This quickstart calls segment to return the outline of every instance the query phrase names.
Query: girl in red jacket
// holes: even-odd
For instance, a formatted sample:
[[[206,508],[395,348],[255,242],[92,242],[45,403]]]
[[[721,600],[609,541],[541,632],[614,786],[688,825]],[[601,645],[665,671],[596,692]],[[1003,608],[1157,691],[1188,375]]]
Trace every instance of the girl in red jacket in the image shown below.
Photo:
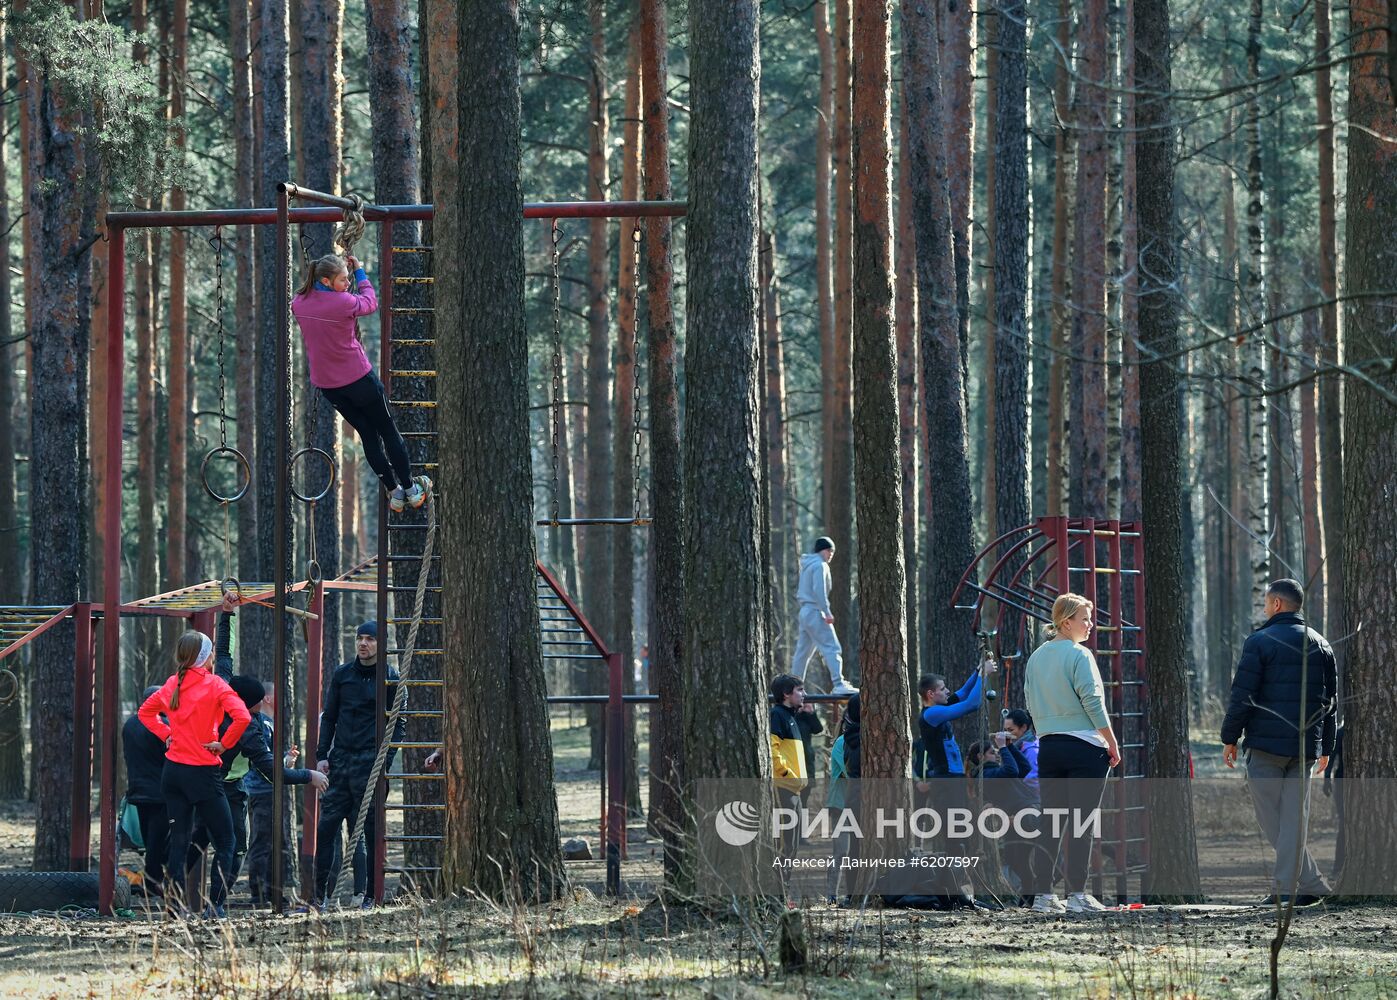
[[[357,432],[368,462],[388,493],[391,510],[401,512],[407,504],[420,509],[431,483],[425,476],[411,478],[407,448],[390,412],[382,383],[374,372],[356,332],[356,317],[372,314],[378,307],[377,296],[363,268],[352,255],[346,259],[331,253],[311,262],[291,306],[303,338],[311,382]]]
[[[176,647],[177,672],[141,705],[137,715],[144,726],[167,745],[161,785],[171,826],[168,857],[175,859],[186,857],[196,814],[209,833],[215,851],[208,916],[224,917],[227,889],[225,874],[233,870],[235,839],[231,813],[222,788],[222,754],[227,746],[234,746],[250,721],[250,713],[242,700],[225,681],[211,672],[214,645],[209,637],[195,630],[183,634]],[[232,722],[220,739],[218,729],[226,713]],[[178,889],[172,880],[171,889],[177,895]],[[169,725],[159,717],[163,712]]]

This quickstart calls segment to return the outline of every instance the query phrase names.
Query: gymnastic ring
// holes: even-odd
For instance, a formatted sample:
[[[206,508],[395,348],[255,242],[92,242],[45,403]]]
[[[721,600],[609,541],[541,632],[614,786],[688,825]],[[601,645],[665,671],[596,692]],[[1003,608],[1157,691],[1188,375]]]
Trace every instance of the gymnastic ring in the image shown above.
[[[312,455],[322,458],[329,470],[329,480],[321,492],[312,496],[304,495],[297,490],[294,480],[294,474],[288,474],[288,487],[293,496],[298,500],[304,503],[312,504],[326,498],[334,488],[336,481],[336,467],[333,457],[323,449],[313,448],[302,448],[292,456],[290,464],[292,473],[297,462],[303,457]]]
[[[233,593],[236,597],[239,604],[242,599],[241,585],[239,581],[236,577],[230,576],[221,581],[220,586],[221,594]]]
[[[312,559],[308,561],[307,576],[307,581],[310,586],[315,587],[320,585],[323,581],[322,571],[317,559]]]
[[[0,705],[7,705],[16,698],[20,691],[20,686],[16,675],[7,668],[0,668]]]
[[[213,449],[206,453],[201,464],[201,480],[204,489],[215,501],[224,504],[238,501],[245,495],[250,487],[252,476],[250,465],[247,458],[236,448],[225,446]],[[234,494],[227,496],[221,494],[214,489],[209,480],[208,469],[211,459],[221,455],[231,455],[243,473],[242,485]]]

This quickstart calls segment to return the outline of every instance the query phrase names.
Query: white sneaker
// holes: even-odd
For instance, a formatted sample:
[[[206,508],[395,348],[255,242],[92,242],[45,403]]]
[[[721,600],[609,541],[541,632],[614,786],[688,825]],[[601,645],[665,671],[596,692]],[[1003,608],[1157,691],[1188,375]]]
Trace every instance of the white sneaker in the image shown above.
[[[1035,895],[1035,900],[1032,907],[1032,911],[1038,913],[1047,913],[1051,914],[1068,912],[1068,908],[1056,894],[1051,893],[1043,894]]]
[[[1082,913],[1105,912],[1108,908],[1088,892],[1070,893],[1065,902],[1065,907],[1069,912]]]
[[[406,503],[406,495],[401,487],[397,487],[391,493],[389,499],[389,505],[391,510],[395,513],[400,513],[405,509]]]
[[[427,491],[431,489],[431,480],[425,476],[416,477],[406,495],[406,502],[415,509],[421,508],[427,500]]]
[[[859,693],[859,689],[843,680],[833,685],[830,692],[832,695],[848,697]]]

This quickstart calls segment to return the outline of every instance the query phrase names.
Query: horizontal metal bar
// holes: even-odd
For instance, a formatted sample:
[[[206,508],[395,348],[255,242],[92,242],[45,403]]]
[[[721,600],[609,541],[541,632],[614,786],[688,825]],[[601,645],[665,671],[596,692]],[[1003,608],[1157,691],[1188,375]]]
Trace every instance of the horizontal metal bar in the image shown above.
[[[438,749],[441,745],[441,741],[397,741],[389,743],[390,747],[401,749],[429,749],[433,750]]]
[[[403,874],[415,872],[440,872],[442,869],[438,866],[385,866],[384,871],[387,873],[403,873]]]
[[[402,684],[408,686],[443,686],[443,680],[439,679],[423,679],[413,678],[399,681],[385,681],[385,685]]]
[[[434,835],[385,835],[383,839],[390,842],[441,842],[444,838]]]
[[[546,653],[541,657],[546,660],[604,660],[607,658],[600,654],[576,653],[578,654],[550,654]]]
[[[395,338],[392,342],[392,346],[411,347],[434,346],[436,342],[433,338]],[[403,432],[405,437],[409,432]]]
[[[1122,575],[1138,575],[1141,571],[1137,569],[1118,569],[1107,567],[1095,567],[1090,569],[1083,567],[1069,567],[1070,572],[1086,573],[1091,572],[1098,574],[1109,575],[1113,575],[1118,573]]]
[[[420,655],[443,655],[445,650],[437,648],[420,648],[414,650],[414,653]],[[406,648],[390,648],[387,652],[392,655],[401,655],[406,652]]]
[[[392,281],[396,284],[430,284],[434,283],[433,277],[429,276],[394,276]]]
[[[401,407],[434,409],[438,406],[437,401],[433,400],[406,400],[396,399],[390,401],[390,405]]]
[[[386,588],[389,592],[415,592],[417,588],[411,585],[395,586],[397,585],[391,585]],[[443,588],[439,585],[434,586],[429,586],[425,588],[427,593],[440,593]]]
[[[406,245],[402,246],[396,246],[391,248],[391,253],[423,253],[432,252],[435,248],[431,245]]]
[[[428,811],[444,811],[445,807],[443,804],[419,803],[421,804],[397,803],[385,803],[384,807],[386,810],[411,811],[421,810]]]
[[[549,704],[606,704],[610,700],[608,695],[571,695],[569,696],[547,696],[545,700]],[[634,704],[659,702],[659,696],[654,694],[632,694],[623,696],[621,700],[625,703]]]
[[[536,526],[548,526],[552,527],[567,526],[611,525],[616,526],[650,526],[654,520],[650,518],[640,518],[602,517],[594,518],[584,517],[582,518],[543,519],[535,521]]]
[[[420,563],[423,560],[421,554],[393,554],[388,557],[389,562],[404,562],[415,561]],[[431,560],[437,560],[441,558],[440,553],[431,555]]]
[[[413,710],[409,709],[400,713],[401,716],[420,718],[441,718],[445,713],[441,710]]]
[[[410,780],[440,780],[444,779],[444,774],[440,773],[422,773],[405,772],[401,773],[389,773],[384,776],[389,779]]]
[[[440,626],[444,624],[444,618],[422,618],[420,623],[423,625],[431,625]],[[415,619],[409,618],[395,618],[391,617],[386,620],[386,624],[409,624]]]
[[[390,374],[395,377],[407,377],[434,378],[438,377],[438,372],[434,370],[402,369],[403,370],[390,369]]]
[[[393,313],[410,314],[429,314],[434,312],[434,307],[409,307],[393,306],[389,311]]]
[[[1119,532],[1103,529],[1093,529],[1091,532],[1086,529],[1075,529],[1069,528],[1066,534],[1082,536],[1092,534],[1101,537],[1115,537],[1118,533],[1120,538],[1139,538],[1141,533],[1132,531]]]
[[[400,434],[406,439],[435,438],[439,436],[438,431],[404,431]]]

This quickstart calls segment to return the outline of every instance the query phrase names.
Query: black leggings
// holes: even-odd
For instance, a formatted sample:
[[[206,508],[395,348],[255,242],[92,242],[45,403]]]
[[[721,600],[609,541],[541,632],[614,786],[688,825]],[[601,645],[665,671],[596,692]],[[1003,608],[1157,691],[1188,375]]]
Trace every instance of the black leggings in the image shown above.
[[[404,440],[390,412],[382,383],[374,372],[370,372],[349,385],[331,389],[320,389],[321,393],[357,432],[367,461],[390,494],[399,485],[405,490],[412,486],[409,459]]]
[[[187,857],[196,816],[208,834],[214,853],[209,900],[214,907],[224,905],[229,887],[227,873],[233,872],[235,837],[229,805],[222,788],[222,768],[218,765],[201,766],[177,763],[167,759],[162,774],[162,787],[171,824],[168,858],[173,861]],[[177,879],[170,879],[171,888],[178,893]]]
[[[1068,734],[1051,734],[1040,738],[1038,765],[1043,815],[1041,827],[1044,837],[1050,841],[1054,861],[1058,855],[1057,844],[1051,840],[1055,818],[1046,811],[1057,808],[1069,810],[1058,826],[1068,849],[1063,865],[1067,893],[1085,892],[1093,840],[1091,835],[1073,836],[1078,816],[1086,820],[1091,811],[1099,807],[1109,769],[1109,759],[1105,748]]]
[[[144,846],[144,874],[147,880],[157,885],[162,884],[164,880],[170,827],[166,805],[162,802],[141,802],[136,804]]]

